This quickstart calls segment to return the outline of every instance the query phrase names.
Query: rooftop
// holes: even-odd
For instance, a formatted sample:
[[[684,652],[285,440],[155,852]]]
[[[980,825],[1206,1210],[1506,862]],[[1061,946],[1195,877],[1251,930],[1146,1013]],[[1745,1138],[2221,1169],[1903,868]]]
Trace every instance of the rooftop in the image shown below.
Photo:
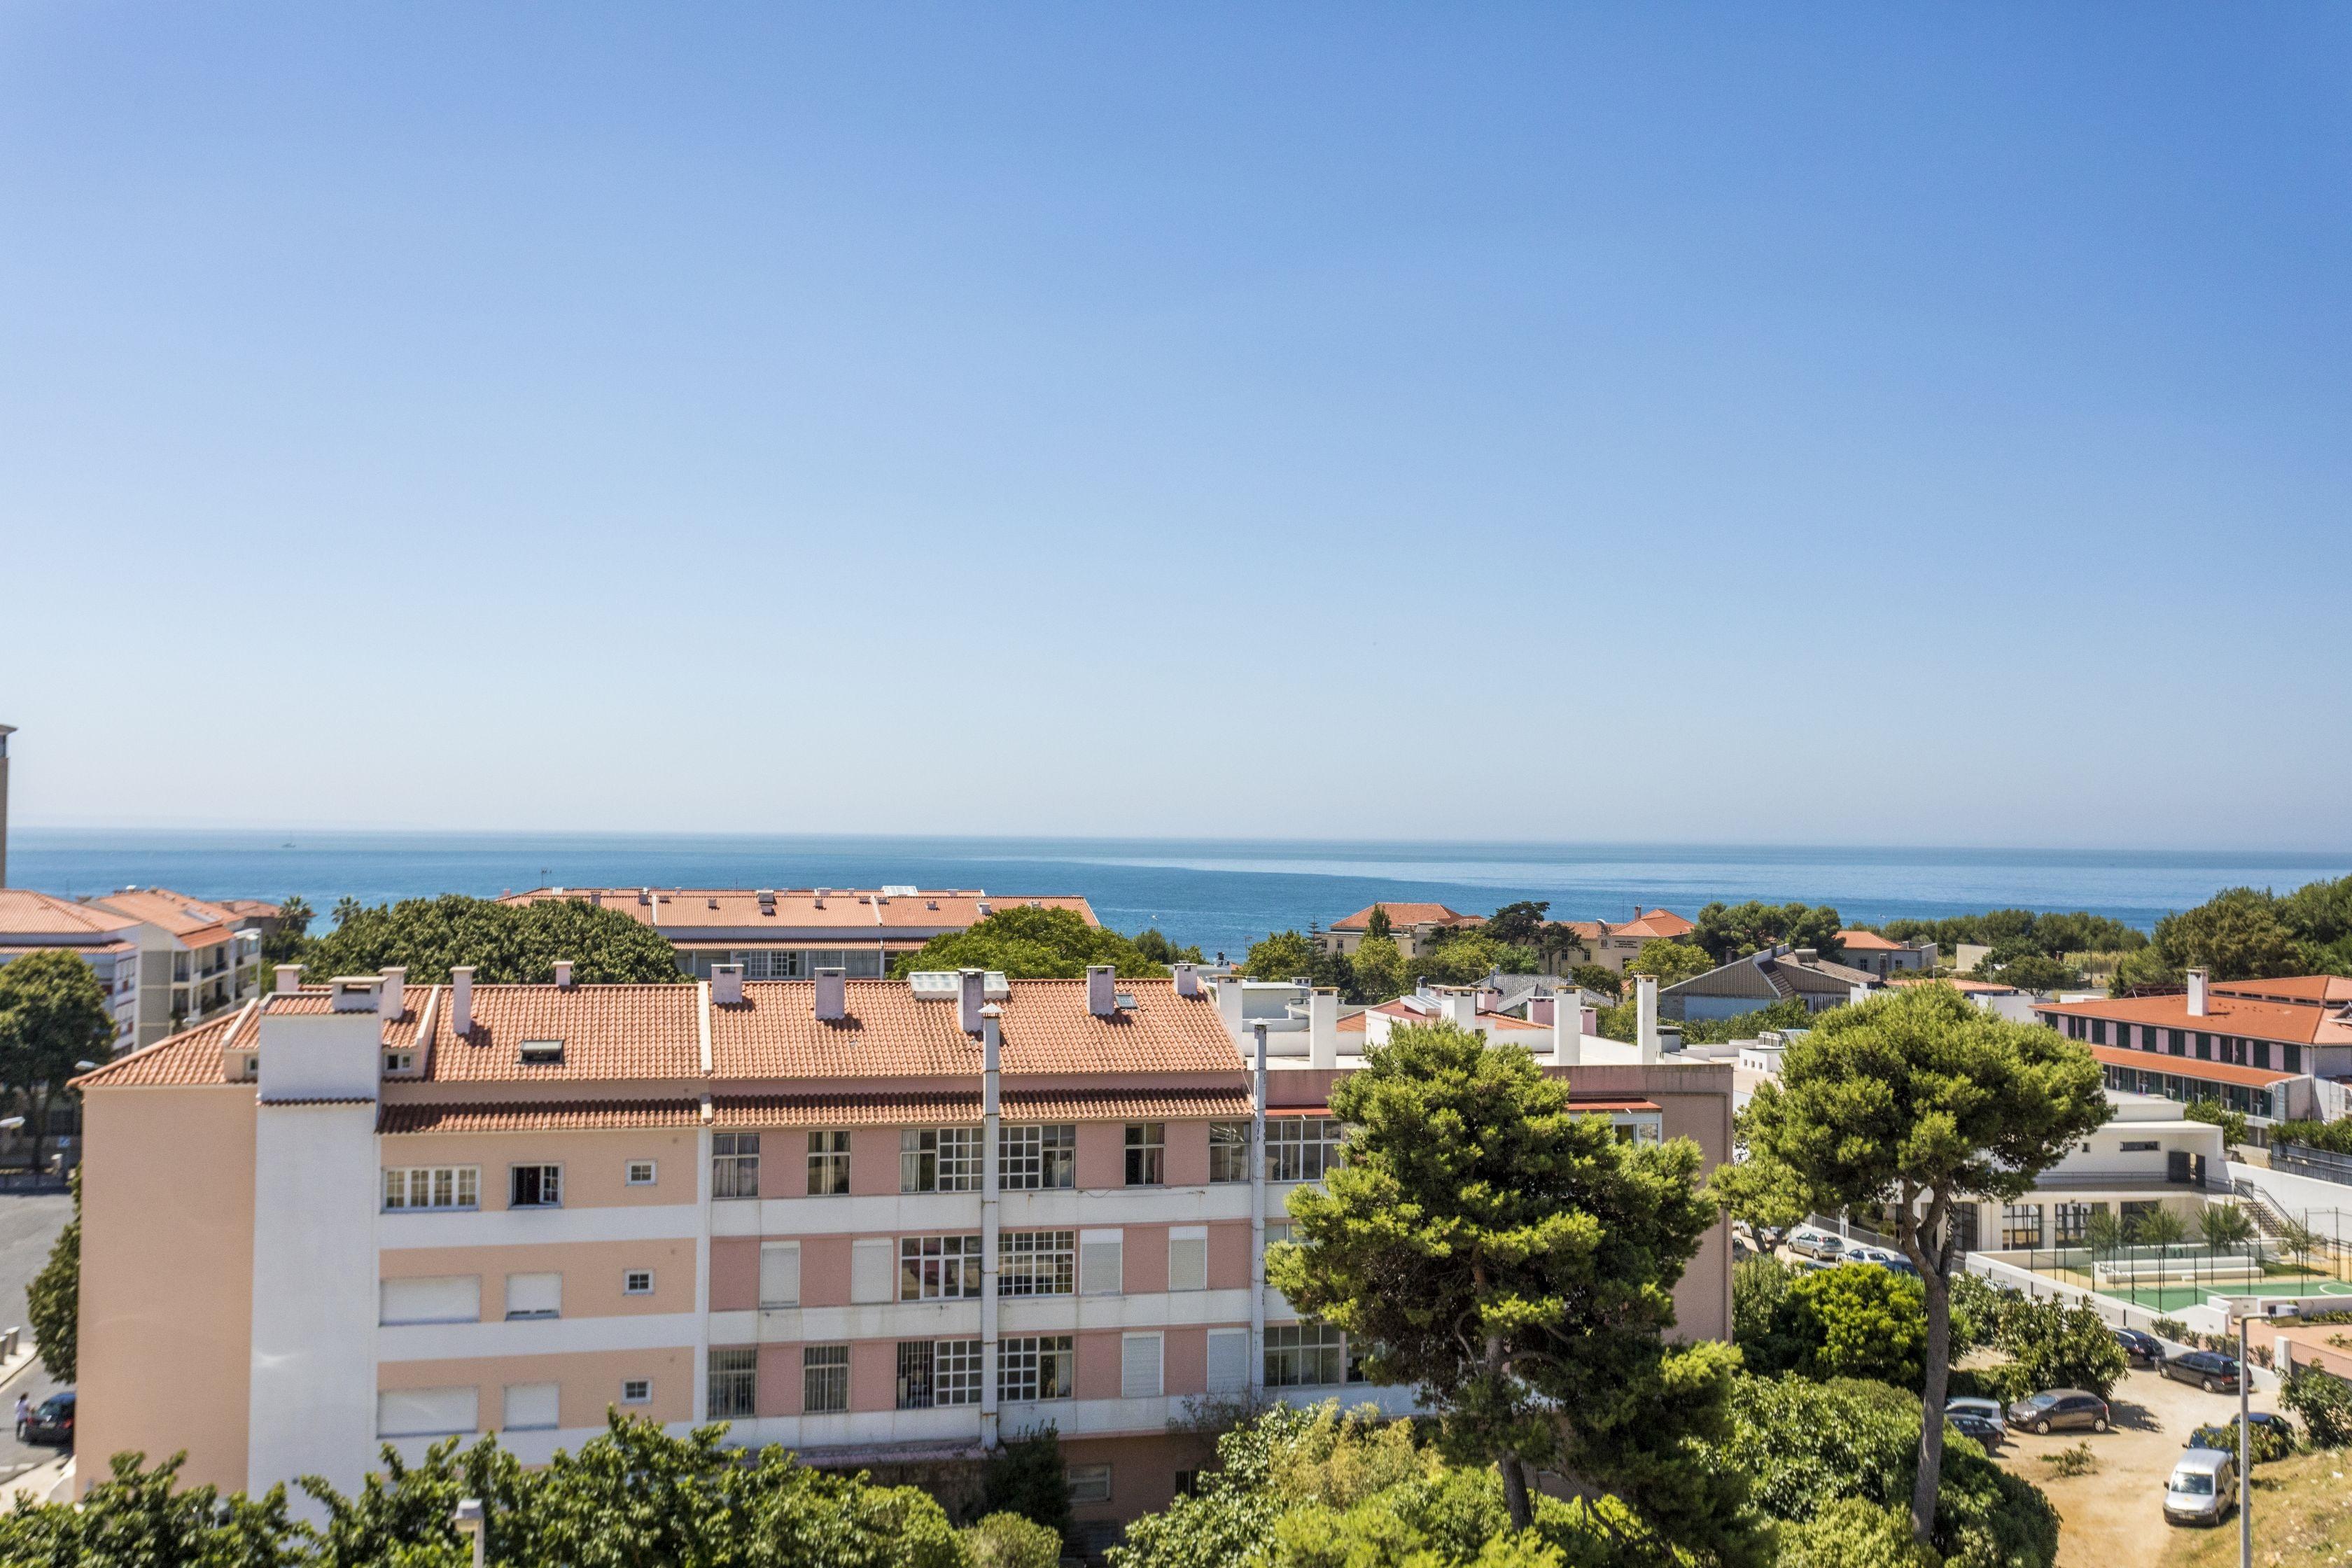
[[[2138,1025],[2312,1045],[2352,1045],[2352,1022],[2344,1005],[2333,1002],[2254,1000],[2237,993],[2238,988],[2261,986],[2265,995],[2293,995],[2285,987],[2305,986],[2317,992],[2335,976],[2304,976],[2209,986],[2206,1014],[2190,1016],[2186,993],[2143,996],[2099,998],[2037,1005],[2034,1010],[2044,1018],[2072,1016]]]
[[[26,889],[0,888],[0,940],[28,936],[46,936],[65,939],[85,939],[90,942],[118,941],[142,918],[119,912],[105,908]],[[58,945],[80,945],[79,942],[68,940]]]
[[[895,887],[872,889],[772,889],[545,888],[506,896],[501,902],[523,904],[552,900],[583,900],[618,910],[663,932],[737,931],[883,934],[964,929],[998,910],[1022,906],[1071,910],[1093,925],[1099,924],[1087,899],[1076,895],[993,897],[980,889],[926,889]]]
[[[1384,901],[1366,908],[1332,924],[1331,931],[1359,931],[1366,929],[1374,909],[1384,910],[1392,927],[1403,929],[1425,925],[1476,925],[1485,923],[1486,917],[1463,913],[1441,903]]]

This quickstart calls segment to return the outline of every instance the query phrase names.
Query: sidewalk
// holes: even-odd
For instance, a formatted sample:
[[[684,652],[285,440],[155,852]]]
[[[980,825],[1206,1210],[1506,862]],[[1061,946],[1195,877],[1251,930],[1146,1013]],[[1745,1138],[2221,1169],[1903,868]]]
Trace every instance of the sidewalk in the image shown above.
[[[39,1465],[8,1481],[0,1489],[0,1513],[70,1496],[75,1457],[66,1454]]]

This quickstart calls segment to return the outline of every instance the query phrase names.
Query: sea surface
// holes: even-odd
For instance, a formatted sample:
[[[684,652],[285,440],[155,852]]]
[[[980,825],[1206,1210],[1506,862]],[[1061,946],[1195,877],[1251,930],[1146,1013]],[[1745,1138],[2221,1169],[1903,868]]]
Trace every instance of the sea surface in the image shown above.
[[[1516,899],[1549,900],[1554,918],[1629,918],[1637,905],[1694,912],[1708,900],[1829,902],[1853,921],[1947,915],[1999,907],[2094,910],[2142,927],[2234,884],[2285,889],[2352,872],[2352,853],[2292,853],[1025,838],[217,832],[19,828],[11,837],[8,879],[15,885],[79,897],[135,884],[163,886],[202,898],[302,896],[322,915],[347,895],[368,904],[452,891],[488,896],[541,886],[865,887],[891,884],[983,889],[1000,896],[1082,893],[1106,924],[1130,932],[1155,923],[1175,940],[1235,954],[1269,931],[1329,922],[1377,900],[1433,900],[1481,914]]]

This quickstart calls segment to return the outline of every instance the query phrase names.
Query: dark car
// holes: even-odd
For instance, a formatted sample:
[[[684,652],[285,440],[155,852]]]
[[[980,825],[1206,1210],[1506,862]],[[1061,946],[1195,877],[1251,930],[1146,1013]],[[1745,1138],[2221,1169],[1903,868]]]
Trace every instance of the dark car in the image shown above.
[[[2005,1440],[2006,1431],[2000,1423],[1982,1415],[1966,1412],[1948,1413],[1946,1418],[1954,1430],[1975,1440],[1990,1450],[1998,1447]]]
[[[2056,1430],[2084,1429],[2102,1433],[2108,1430],[2110,1419],[2107,1404],[2095,1394],[2081,1390],[2059,1389],[2038,1393],[2012,1405],[2007,1414],[2008,1425],[2044,1435]]]
[[[17,1424],[16,1436],[21,1442],[73,1448],[77,1395],[72,1390],[54,1394],[36,1406],[28,1415]]]
[[[2252,1426],[2255,1463],[2263,1463],[2288,1457],[2294,1451],[2294,1428],[2286,1417],[2268,1413],[2252,1412],[2248,1418]],[[2193,1430],[2184,1447],[2215,1449],[2234,1453],[2237,1446],[2237,1424],[2234,1419],[2198,1426]]]
[[[2235,1358],[2207,1351],[2190,1351],[2165,1359],[2158,1368],[2162,1375],[2180,1382],[2196,1384],[2207,1392],[2239,1392],[2239,1364]]]
[[[2116,1340],[2126,1353],[2129,1365],[2157,1369],[2166,1358],[2162,1343],[2153,1336],[2143,1331],[2126,1328],[2113,1330]]]

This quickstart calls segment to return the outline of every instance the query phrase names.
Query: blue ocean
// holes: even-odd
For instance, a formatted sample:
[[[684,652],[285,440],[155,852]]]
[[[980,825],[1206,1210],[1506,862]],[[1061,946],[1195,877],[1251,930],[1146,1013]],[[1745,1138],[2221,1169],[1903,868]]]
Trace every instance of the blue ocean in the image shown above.
[[[1268,931],[1327,923],[1377,900],[1434,900],[1478,913],[1516,899],[1549,900],[1554,918],[1628,918],[1637,907],[1664,906],[1689,914],[1709,900],[1829,902],[1852,921],[1946,915],[1998,907],[2094,910],[2144,927],[2229,885],[2288,888],[2352,872],[2352,853],[2201,852],[1046,838],[217,832],[20,828],[11,837],[9,882],[60,894],[85,895],[133,884],[160,885],[201,897],[303,898],[323,913],[347,895],[367,904],[452,891],[488,896],[540,886],[980,887],[1001,896],[1082,893],[1107,924],[1129,932],[1156,924],[1176,941],[1235,954]]]

